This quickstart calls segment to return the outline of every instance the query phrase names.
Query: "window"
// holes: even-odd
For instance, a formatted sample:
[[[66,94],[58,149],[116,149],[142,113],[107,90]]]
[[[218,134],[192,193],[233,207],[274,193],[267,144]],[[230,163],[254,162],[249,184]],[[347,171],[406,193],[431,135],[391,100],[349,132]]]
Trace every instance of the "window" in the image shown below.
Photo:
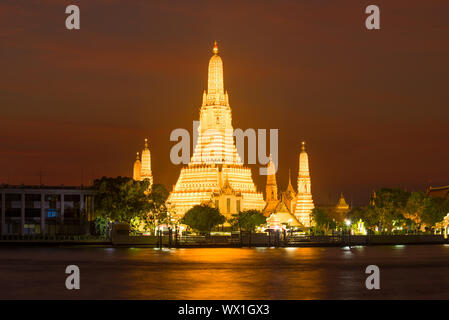
[[[57,216],[57,210],[53,208],[49,208],[51,209],[47,209],[47,217],[50,218],[56,218]]]
[[[215,200],[215,208],[219,209],[219,200]]]
[[[230,213],[231,199],[229,198],[227,198],[227,213]]]
[[[236,201],[237,212],[240,212],[241,208],[240,207],[241,201],[239,200]]]

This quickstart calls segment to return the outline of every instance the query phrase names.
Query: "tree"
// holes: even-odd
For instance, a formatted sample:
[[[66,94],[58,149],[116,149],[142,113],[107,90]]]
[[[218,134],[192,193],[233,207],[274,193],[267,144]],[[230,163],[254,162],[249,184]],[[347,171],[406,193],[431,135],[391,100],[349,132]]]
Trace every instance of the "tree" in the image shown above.
[[[150,201],[151,199],[148,192],[149,186],[149,181],[136,181],[130,178],[124,177],[110,178],[105,177],[94,181],[94,186],[98,191],[95,197],[95,207],[96,211],[100,216],[107,217],[113,221],[129,223],[133,217],[144,217],[154,207]]]
[[[153,184],[150,196],[151,198],[155,203],[159,205],[164,204],[167,199],[169,195],[169,193],[163,184]]]
[[[391,231],[393,227],[402,226],[405,222],[405,218],[403,214],[408,200],[410,196],[410,192],[405,191],[400,189],[380,188],[376,193],[376,198],[374,198],[374,207],[373,205],[374,213],[378,219],[379,226],[381,231],[386,229]]]
[[[412,192],[410,196],[407,201],[403,215],[407,219],[409,219],[412,224],[418,226],[418,230],[422,223],[423,223],[422,218],[424,210],[426,205],[427,197],[424,193],[420,192]]]
[[[323,230],[326,234],[328,233],[329,229],[335,229],[336,225],[336,223],[334,219],[332,219],[327,210],[320,208],[314,208],[312,211],[312,216],[313,220],[315,223],[316,228],[319,229]]]
[[[211,230],[216,226],[225,222],[225,217],[221,214],[217,208],[213,208],[207,205],[196,205],[187,211],[184,216],[181,220],[181,223],[185,224],[198,231],[201,233],[205,233],[210,234]]]
[[[162,224],[170,224],[170,219],[167,208],[165,202],[168,197],[169,193],[166,189],[164,185],[160,184],[154,184],[151,191],[149,195],[150,201],[150,209],[148,214],[143,217],[146,229],[153,230],[155,226]]]
[[[364,222],[364,224],[367,229],[372,229],[378,225],[379,221],[373,206],[363,206],[361,207],[356,207],[352,208],[348,215],[348,218],[352,221],[356,222],[360,220]]]
[[[425,201],[425,206],[421,216],[422,222],[429,226],[432,226],[439,222],[441,222],[444,218],[449,212],[449,199],[441,198],[435,198],[427,197]]]
[[[262,225],[266,223],[266,218],[260,211],[256,210],[245,210],[247,211],[242,211],[235,215],[234,216],[230,221],[233,226],[237,226],[240,230],[250,231],[251,232],[255,231],[256,227]]]
[[[398,189],[393,189],[383,188],[375,192],[376,196],[371,199],[371,204],[363,207],[356,207],[351,210],[348,216],[354,221],[362,220],[367,228],[379,227],[380,232],[386,229],[389,231],[400,229],[405,226],[411,229],[421,229],[421,227],[432,227],[437,223],[442,221],[449,212],[449,199],[441,198],[432,198],[421,192],[409,192]]]
[[[107,236],[107,234],[109,230],[109,222],[107,218],[103,217],[96,217],[94,221],[95,231],[96,234],[103,237]]]
[[[254,232],[257,226],[262,225],[266,223],[266,218],[260,211],[256,210],[245,210],[247,211],[242,211],[235,215],[230,221],[233,226],[238,228],[240,232],[240,240],[242,243],[242,229],[249,232],[249,245],[252,241],[252,232]]]

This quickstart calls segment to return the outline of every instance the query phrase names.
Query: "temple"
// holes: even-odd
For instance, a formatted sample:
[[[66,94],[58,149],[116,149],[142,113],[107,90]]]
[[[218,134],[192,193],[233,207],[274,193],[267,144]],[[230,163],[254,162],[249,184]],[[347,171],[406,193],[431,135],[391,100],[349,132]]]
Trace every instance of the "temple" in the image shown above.
[[[150,180],[150,190],[153,184],[153,178],[151,166],[151,154],[148,145],[148,139],[145,139],[144,148],[141,154],[141,158],[139,158],[139,154],[137,151],[137,157],[134,163],[133,170],[133,179],[135,180],[142,181],[146,179]]]
[[[343,193],[342,194],[341,192],[340,197],[336,206],[335,209],[337,212],[345,214],[348,212],[349,212],[350,208],[345,199]]]
[[[200,124],[198,130],[198,137],[193,154],[187,167],[182,168],[177,182],[167,200],[167,205],[174,214],[179,218],[188,210],[195,205],[207,203],[219,208],[220,212],[228,217],[240,211],[252,209],[263,210],[265,203],[262,193],[258,192],[252,178],[251,169],[244,166],[234,144],[232,120],[232,114],[228,94],[224,89],[223,65],[216,41],[213,50],[213,55],[210,59],[208,71],[208,89],[203,94],[202,104],[200,110]]]
[[[312,221],[311,213],[314,208],[314,205],[311,192],[311,182],[309,170],[309,165],[308,156],[305,149],[305,142],[302,142],[302,146],[301,151],[299,158],[299,171],[297,183],[298,183],[298,191],[296,201],[296,207],[294,213],[297,219],[306,227],[311,227]]]
[[[267,169],[266,198],[267,203],[262,213],[267,217],[267,223],[268,227],[273,229],[280,228],[287,226],[292,227],[304,227],[293,214],[291,203],[294,201],[296,195],[291,185],[291,180],[289,175],[289,185],[286,191],[281,193],[280,198],[278,195],[278,191],[275,166],[270,157]]]
[[[335,217],[337,220],[342,221],[346,218],[347,215],[350,211],[350,207],[344,197],[343,193],[341,193],[337,205],[334,207]]]

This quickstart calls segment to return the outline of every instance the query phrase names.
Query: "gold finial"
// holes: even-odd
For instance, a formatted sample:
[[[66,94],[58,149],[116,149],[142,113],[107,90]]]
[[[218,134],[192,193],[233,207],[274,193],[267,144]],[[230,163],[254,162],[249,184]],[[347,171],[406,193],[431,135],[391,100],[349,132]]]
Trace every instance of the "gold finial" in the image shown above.
[[[139,152],[137,152],[137,155],[136,160],[140,160],[139,156]]]
[[[218,51],[218,45],[216,40],[214,43],[213,52],[214,54],[218,54],[219,49]]]
[[[305,141],[302,141],[302,145],[301,150],[304,151],[305,151]]]
[[[148,140],[149,139],[145,138],[145,148],[148,148]]]

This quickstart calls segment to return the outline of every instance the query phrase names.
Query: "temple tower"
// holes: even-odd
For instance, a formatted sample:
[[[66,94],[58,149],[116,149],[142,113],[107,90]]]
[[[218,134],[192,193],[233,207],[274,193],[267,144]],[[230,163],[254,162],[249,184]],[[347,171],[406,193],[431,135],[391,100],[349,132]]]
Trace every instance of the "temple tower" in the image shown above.
[[[223,62],[221,58],[218,54],[218,44],[215,42],[213,50],[214,55],[210,58],[208,70],[208,89],[203,94],[203,99],[200,111],[200,116],[199,137],[191,161],[192,164],[241,164],[241,160],[236,151],[233,138],[232,115],[228,95],[224,90]]]
[[[311,192],[311,182],[309,170],[309,165],[308,156],[305,149],[305,143],[303,140],[301,151],[299,158],[298,188],[297,199],[296,204],[295,215],[300,222],[306,227],[311,227],[312,223],[311,218],[311,213],[314,208],[314,205]]]
[[[278,191],[276,179],[276,172],[274,164],[272,160],[270,155],[270,159],[267,170],[267,174],[266,195],[266,200],[267,202],[276,201],[278,200]]]
[[[233,135],[232,116],[228,95],[224,88],[223,62],[220,56],[216,41],[213,48],[213,54],[209,61],[208,72],[208,88],[203,94],[202,104],[200,110],[200,124],[198,128],[198,136],[193,154],[187,167],[182,168],[177,182],[167,200],[167,207],[178,217],[182,217],[185,212],[193,206],[219,200],[216,196],[225,197],[229,196],[221,188],[231,188],[235,194],[241,195],[241,202],[231,203],[228,207],[238,207],[242,210],[253,209],[262,210],[265,205],[262,193],[258,192],[252,178],[251,169],[244,167],[235,147]],[[235,200],[227,198],[226,203]]]
[[[335,211],[341,221],[345,218],[347,214],[350,210],[350,208],[345,199],[343,193],[341,193],[337,204],[335,207]]]
[[[296,208],[296,201],[297,196],[295,191],[292,185],[291,178],[291,173],[289,168],[289,176],[287,189],[285,190],[283,194],[284,196],[284,201],[287,207],[291,213],[294,213]]]
[[[139,153],[137,153],[137,158],[134,163],[133,172],[133,179],[142,181],[146,179],[150,180],[150,184],[149,189],[151,189],[153,184],[153,177],[151,167],[151,155],[148,144],[148,139],[145,139],[144,148],[141,153],[141,157],[139,160]]]
[[[140,181],[141,179],[141,163],[139,155],[139,152],[137,152],[136,161],[135,159],[133,170],[133,179],[137,181]]]
[[[346,201],[342,192],[341,191],[340,197],[336,206],[336,210],[339,211],[349,211],[349,206]]]

